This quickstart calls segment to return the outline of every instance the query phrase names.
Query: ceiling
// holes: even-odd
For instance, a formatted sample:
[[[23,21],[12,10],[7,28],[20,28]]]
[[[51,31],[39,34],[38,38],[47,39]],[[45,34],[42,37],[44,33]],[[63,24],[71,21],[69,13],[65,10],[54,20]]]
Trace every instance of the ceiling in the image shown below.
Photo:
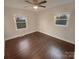
[[[4,6],[12,7],[16,8],[25,9],[32,10],[33,12],[33,8],[32,5],[25,2],[25,0],[4,0]],[[45,0],[48,2],[44,4],[46,7],[47,8],[39,8],[39,10],[42,10],[50,8],[63,4],[69,3],[75,0]],[[39,2],[44,0],[38,0]],[[31,1],[33,0],[28,0]]]

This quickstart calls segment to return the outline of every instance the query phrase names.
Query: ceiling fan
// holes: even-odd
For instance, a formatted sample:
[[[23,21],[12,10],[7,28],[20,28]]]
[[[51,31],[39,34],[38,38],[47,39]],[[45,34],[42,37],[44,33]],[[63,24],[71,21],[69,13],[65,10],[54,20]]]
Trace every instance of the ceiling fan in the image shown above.
[[[45,8],[46,6],[41,5],[48,2],[46,0],[39,2],[37,1],[39,0],[32,0],[32,2],[31,2],[27,0],[24,1],[30,4],[32,4],[34,9],[38,9],[38,7],[42,7]]]

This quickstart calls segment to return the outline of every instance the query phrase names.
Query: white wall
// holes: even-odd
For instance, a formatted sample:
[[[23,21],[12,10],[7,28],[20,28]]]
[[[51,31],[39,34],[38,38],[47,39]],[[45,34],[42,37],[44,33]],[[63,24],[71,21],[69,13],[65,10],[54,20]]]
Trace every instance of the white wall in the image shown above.
[[[75,43],[75,30],[74,32],[75,28],[75,15],[74,8],[75,10],[74,5],[74,3],[68,3],[70,4],[66,4],[59,6],[57,6],[53,8],[50,8],[47,10],[42,11],[38,13],[36,13],[32,11],[25,10],[13,8],[7,7],[5,7],[5,16],[4,14],[5,18],[4,22],[5,20],[5,40],[16,37],[31,33],[32,32],[39,31],[43,33],[47,34],[53,37],[59,38],[60,39],[71,43]],[[71,14],[68,26],[66,27],[59,27],[54,24],[54,15],[59,14],[57,13],[62,13],[63,12],[71,12]],[[20,30],[16,31],[16,29],[13,17],[15,14],[27,16],[28,18],[28,28],[24,29],[25,30]]]
[[[34,12],[26,10],[19,9],[7,7],[5,7],[5,12],[4,10],[5,16],[4,14],[5,20],[4,18],[5,23],[5,27],[4,25],[5,31],[4,30],[5,34],[4,32],[5,35],[5,40],[6,40],[20,36],[33,32],[37,31],[37,23],[36,25],[37,21],[37,14],[34,13]],[[28,18],[28,28],[20,30],[16,30],[14,19],[14,15],[21,15],[29,17]]]
[[[68,3],[70,4],[66,4],[52,8],[49,9],[45,11],[40,12],[39,17],[39,22],[38,20],[39,24],[39,31],[47,34],[53,37],[55,37],[68,42],[74,43],[75,39],[75,31],[74,33],[75,29],[75,15],[74,8],[75,10],[74,5],[73,3]],[[71,14],[68,26],[66,27],[64,27],[56,26],[54,22],[54,15],[59,14],[57,13],[62,13],[63,12],[71,12]]]

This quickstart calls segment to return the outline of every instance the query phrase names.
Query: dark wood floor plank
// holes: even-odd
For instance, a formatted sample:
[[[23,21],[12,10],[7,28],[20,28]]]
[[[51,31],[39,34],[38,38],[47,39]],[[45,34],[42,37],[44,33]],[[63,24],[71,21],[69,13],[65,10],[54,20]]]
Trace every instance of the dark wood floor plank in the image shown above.
[[[15,38],[7,41],[5,43],[5,59],[74,59],[74,55],[73,57],[74,53],[74,45],[64,41],[57,39],[42,33],[38,32],[34,32],[34,33],[29,34],[22,37]]]

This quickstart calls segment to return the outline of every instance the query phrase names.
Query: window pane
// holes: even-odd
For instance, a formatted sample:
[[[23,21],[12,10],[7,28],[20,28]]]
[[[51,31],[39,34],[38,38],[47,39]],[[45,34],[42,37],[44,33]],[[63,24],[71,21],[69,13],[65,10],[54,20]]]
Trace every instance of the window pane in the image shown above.
[[[61,25],[66,25],[67,21],[68,20],[56,20],[56,24]]]
[[[17,29],[24,28],[26,28],[26,23],[17,23]]]
[[[16,22],[20,23],[24,23],[26,21],[24,20],[16,20]]]
[[[26,27],[26,20],[27,20],[25,16],[19,16],[17,17],[16,18],[16,23],[17,29],[27,28]]]

